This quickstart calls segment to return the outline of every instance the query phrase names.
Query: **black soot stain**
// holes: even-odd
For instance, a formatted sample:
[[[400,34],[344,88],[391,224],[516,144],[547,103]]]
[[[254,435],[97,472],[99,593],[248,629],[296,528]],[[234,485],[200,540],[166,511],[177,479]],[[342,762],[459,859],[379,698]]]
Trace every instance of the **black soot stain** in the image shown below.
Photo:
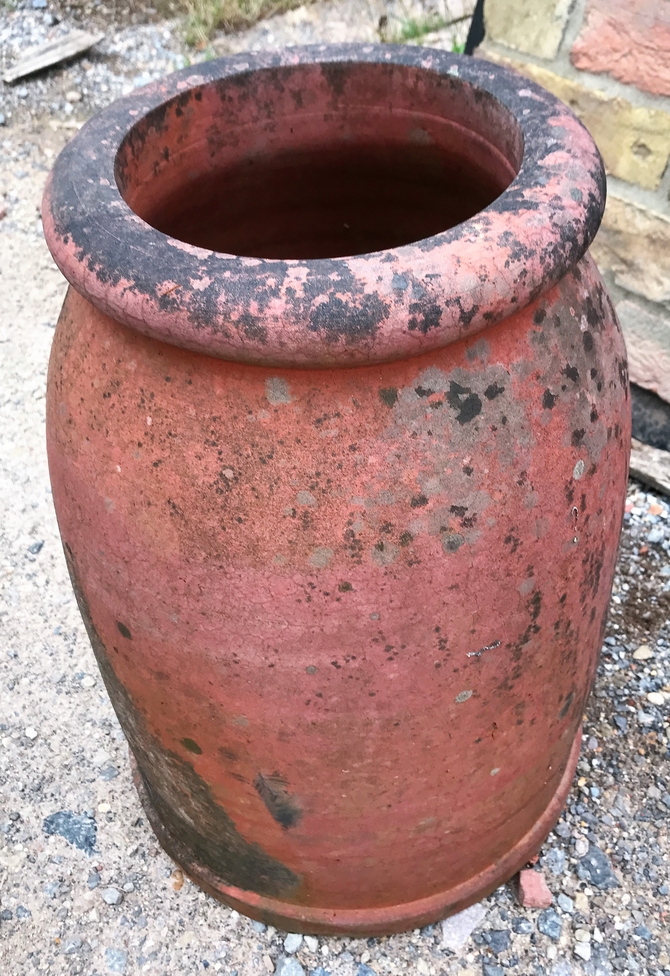
[[[447,395],[447,400],[452,409],[458,411],[456,419],[461,425],[468,423],[480,413],[482,408],[482,403],[481,398],[468,387],[464,387],[454,381],[451,381],[449,391]]]
[[[276,772],[271,775],[265,775],[259,772],[254,781],[253,785],[274,820],[286,829],[296,826],[302,816],[302,811],[295,798],[288,792],[286,779]]]
[[[398,390],[394,387],[390,387],[388,388],[383,388],[379,389],[379,397],[384,404],[390,408],[394,406],[397,401],[398,395]]]
[[[203,751],[201,747],[191,738],[186,737],[180,740],[182,745],[190,752],[197,755],[201,755]]]

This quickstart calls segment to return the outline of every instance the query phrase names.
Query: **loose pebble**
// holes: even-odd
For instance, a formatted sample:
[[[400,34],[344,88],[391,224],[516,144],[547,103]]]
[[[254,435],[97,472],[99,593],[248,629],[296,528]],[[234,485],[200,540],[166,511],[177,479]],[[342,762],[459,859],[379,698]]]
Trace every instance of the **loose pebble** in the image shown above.
[[[441,943],[442,947],[457,953],[464,947],[474,929],[480,924],[487,914],[487,906],[483,903],[478,903],[442,921],[441,925],[442,935]]]
[[[300,947],[304,938],[301,934],[293,933],[289,933],[284,940],[284,949],[289,954],[295,953]]]
[[[555,941],[559,939],[561,935],[563,925],[562,921],[556,912],[550,908],[541,912],[538,918],[537,928],[543,934]]]
[[[115,906],[120,904],[123,900],[123,893],[115,887],[107,887],[102,893],[103,900],[109,905]]]
[[[276,963],[275,971],[278,976],[305,976],[305,971],[297,959],[293,956],[286,957],[284,956],[279,956]]]
[[[547,908],[553,902],[553,896],[544,877],[540,872],[530,869],[525,869],[519,872],[517,886],[517,898],[521,906],[531,908]]]

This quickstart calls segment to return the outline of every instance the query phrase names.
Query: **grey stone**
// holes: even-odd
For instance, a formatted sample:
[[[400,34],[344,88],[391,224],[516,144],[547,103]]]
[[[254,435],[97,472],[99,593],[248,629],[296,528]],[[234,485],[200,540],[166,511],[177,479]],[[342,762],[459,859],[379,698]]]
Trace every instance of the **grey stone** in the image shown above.
[[[574,901],[568,896],[561,892],[557,897],[557,903],[561,910],[568,914],[572,914],[574,911]]]
[[[89,875],[87,879],[87,885],[89,889],[93,890],[99,885],[101,878],[100,874],[96,871],[92,871]]]
[[[69,955],[74,954],[81,948],[82,944],[81,938],[75,937],[65,941],[63,952]]]
[[[45,835],[59,834],[71,844],[91,854],[95,849],[97,830],[97,825],[94,819],[86,814],[82,815],[76,814],[70,811],[59,811],[46,817],[42,824]]]
[[[507,930],[491,930],[484,933],[484,939],[491,950],[498,955],[510,948],[510,932]]]
[[[280,956],[277,960],[275,972],[276,976],[305,976],[305,972],[302,966],[294,956],[289,957]]]
[[[285,938],[283,943],[285,951],[290,955],[296,952],[302,944],[303,938],[301,934],[295,933],[289,933]]]
[[[542,911],[539,915],[537,925],[539,931],[556,942],[560,937],[563,925],[562,921],[554,909],[550,908]]]
[[[125,975],[128,959],[128,953],[124,950],[116,948],[107,948],[105,951],[105,962],[108,973]]]
[[[17,919],[26,919],[32,917],[32,913],[29,909],[22,905],[18,905],[15,913]]]
[[[108,904],[113,906],[121,904],[123,900],[123,893],[116,888],[112,887],[108,887],[103,891],[102,896],[103,900]]]
[[[602,890],[619,887],[619,883],[614,874],[609,859],[596,845],[590,843],[588,851],[578,864],[577,871],[580,880],[587,881]]]
[[[483,976],[504,976],[505,971],[502,966],[496,964],[492,964],[487,962],[483,962],[482,967]]]
[[[551,848],[543,858],[543,864],[547,866],[551,873],[557,876],[564,873],[566,865],[566,857],[564,852],[559,848]]]
[[[442,939],[441,944],[443,948],[447,948],[456,953],[462,949],[473,931],[486,915],[487,909],[482,903],[478,903],[442,921]]]
[[[533,926],[530,920],[524,917],[517,917],[513,919],[512,924],[513,931],[517,934],[530,935],[533,930]]]
[[[584,967],[588,976],[612,976],[612,968],[610,964],[607,949],[604,944],[592,943],[592,954],[590,962]]]

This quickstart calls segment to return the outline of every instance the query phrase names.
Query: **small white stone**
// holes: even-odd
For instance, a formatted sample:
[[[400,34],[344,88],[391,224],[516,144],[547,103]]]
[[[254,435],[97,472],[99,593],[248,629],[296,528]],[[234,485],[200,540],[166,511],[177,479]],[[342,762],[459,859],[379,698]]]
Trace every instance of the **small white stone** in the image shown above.
[[[88,689],[95,687],[96,683],[96,679],[93,676],[87,675],[81,681],[81,687]]]
[[[574,897],[575,907],[581,914],[586,915],[590,914],[590,909],[587,896],[581,892],[577,892]]]
[[[590,942],[590,934],[588,930],[582,928],[575,930],[575,941],[584,943]]]
[[[662,706],[665,701],[663,694],[656,692],[651,692],[646,695],[648,701],[652,704],[658,706]]]
[[[65,97],[67,101],[71,103],[75,103],[81,101],[82,97],[81,93],[73,90],[66,92]]]
[[[581,836],[575,840],[575,852],[578,857],[582,857],[586,855],[588,851],[589,847],[588,841],[585,837]]]
[[[102,897],[105,902],[110,905],[119,905],[123,900],[123,896],[122,892],[115,888],[109,887],[102,892]]]
[[[108,752],[103,749],[99,749],[94,755],[92,759],[92,764],[96,767],[101,767],[105,765],[110,761],[112,757]]]
[[[292,954],[296,952],[302,943],[303,939],[302,935],[298,933],[289,933],[284,940],[284,948],[287,953]]]
[[[553,960],[557,957],[558,951],[557,946],[550,945],[547,949],[546,953],[548,960]]]
[[[643,644],[635,650],[633,654],[633,658],[638,661],[643,661],[648,660],[654,656],[652,649],[647,645]]]
[[[589,961],[591,957],[591,952],[592,952],[590,944],[586,943],[577,943],[574,948],[574,953],[579,957],[585,961]]]
[[[318,949],[318,939],[313,936],[304,936],[304,941],[307,948],[311,953],[316,953]]]
[[[36,729],[32,727],[27,727],[25,730],[25,734],[27,738],[33,740],[37,737],[38,733]]]
[[[108,812],[111,810],[111,806],[107,803],[103,802],[98,805],[97,810],[99,813],[103,813],[103,814]]]

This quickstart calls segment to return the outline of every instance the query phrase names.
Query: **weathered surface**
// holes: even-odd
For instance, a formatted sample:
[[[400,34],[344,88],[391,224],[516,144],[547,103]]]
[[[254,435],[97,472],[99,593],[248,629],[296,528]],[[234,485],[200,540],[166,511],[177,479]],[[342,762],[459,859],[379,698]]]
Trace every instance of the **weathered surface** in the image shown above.
[[[63,166],[98,154],[96,121],[57,169],[44,210],[50,244],[87,298],[71,288],[60,319],[50,367],[48,409],[50,470],[60,527],[79,601],[110,694],[134,752],[143,799],[163,844],[204,887],[250,914],[297,930],[381,932],[422,924],[466,907],[520,868],[560,814],[577,759],[581,721],[601,645],[622,513],[630,422],[625,351],[616,318],[591,259],[582,255],[602,213],[602,170],[592,143],[565,109],[527,83],[481,63],[474,68],[527,120],[526,169],[488,209],[445,234],[359,258],[238,259],[168,239],[138,219],[105,183],[80,184],[86,218],[75,210]],[[137,127],[119,158],[120,185],[150,197],[156,146],[169,112],[197,127],[200,99],[187,94]],[[197,298],[213,285],[201,273],[218,261],[237,274],[217,273],[218,318],[195,317]],[[266,301],[278,264],[314,303]],[[341,112],[348,70],[337,62],[322,74]],[[496,131],[501,110],[467,89],[460,111],[478,105]],[[172,261],[169,278],[159,260],[151,283],[136,242]],[[270,74],[274,91],[298,105],[290,76]],[[117,212],[120,237],[110,243],[95,223]],[[500,138],[514,160],[519,136],[513,128]],[[366,324],[379,302],[389,308],[371,330]],[[233,294],[251,316],[239,325]],[[105,167],[116,151],[112,144],[95,163]],[[90,303],[117,311],[132,330]],[[302,369],[272,364],[290,354]],[[416,142],[414,118],[404,137]],[[460,58],[438,62],[460,70]]]
[[[633,299],[626,299],[618,303],[616,309],[623,331],[628,352],[630,381],[657,394],[666,402],[670,402],[670,315],[664,314],[661,309],[651,311]]]
[[[546,59],[553,59],[558,52],[571,8],[571,0],[487,0],[484,10],[486,36],[492,40],[506,45],[514,49]]]
[[[670,96],[670,4],[653,0],[589,0],[583,27],[571,51],[571,59],[575,67],[591,72],[607,73],[621,82],[634,85],[655,95]]]
[[[610,193],[603,223],[593,245],[592,252],[600,268],[612,272],[617,285],[647,300],[661,304],[666,310],[670,310],[670,263],[667,258],[670,253],[670,218],[640,205],[622,199]]]
[[[551,69],[513,57],[508,57],[483,45],[478,51],[483,57],[509,66],[551,91],[574,111],[591,133],[602,155],[608,173],[651,190],[658,188],[667,166],[670,155],[670,114],[662,107],[650,107],[634,105],[626,98],[586,86],[578,80],[566,77]]]
[[[632,438],[630,465],[631,475],[637,478],[645,484],[657,489],[666,495],[670,495],[670,453],[650,446]]]
[[[83,31],[72,31],[66,35],[24,52],[20,60],[3,74],[4,83],[10,83],[53,66],[63,61],[74,57],[85,52],[103,39],[104,34],[99,33],[93,34]]]
[[[602,209],[604,180],[601,161],[587,132],[564,106],[545,91],[483,61],[420,48],[344,46],[330,48],[326,65],[322,48],[240,56],[187,69],[122,100],[88,123],[60,157],[47,190],[42,218],[53,255],[68,279],[105,313],[146,334],[213,355],[251,363],[315,366],[368,364],[421,353],[475,333],[515,311],[555,283],[581,257],[596,232]],[[269,259],[250,246],[244,258],[203,246],[189,234],[176,241],[160,216],[175,209],[174,199],[190,199],[190,183],[202,185],[246,159],[284,158],[289,151],[350,144],[438,150],[470,159],[465,174],[478,160],[499,197],[466,221],[418,242],[390,248],[381,242],[352,258],[347,250],[313,261]],[[388,97],[395,111],[377,112],[377,104]],[[196,198],[205,215],[213,198]]]

